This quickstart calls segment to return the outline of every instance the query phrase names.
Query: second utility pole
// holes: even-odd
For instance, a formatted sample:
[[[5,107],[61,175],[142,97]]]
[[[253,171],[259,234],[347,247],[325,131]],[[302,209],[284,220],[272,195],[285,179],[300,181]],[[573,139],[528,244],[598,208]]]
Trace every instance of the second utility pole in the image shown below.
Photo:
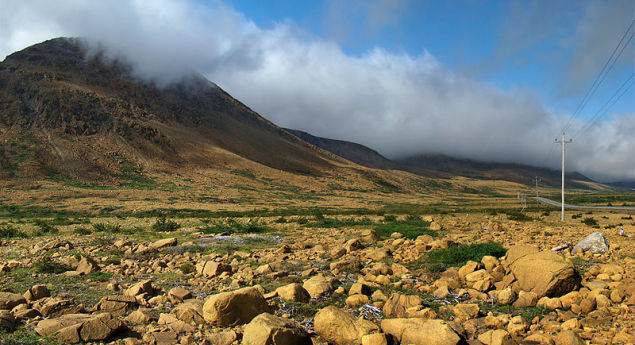
[[[569,141],[565,140],[565,133],[563,132],[561,140],[555,139],[555,143],[561,143],[562,145],[562,171],[561,194],[561,221],[564,221],[565,197],[564,191],[565,185],[565,145],[569,143],[572,143],[572,139],[568,140]]]

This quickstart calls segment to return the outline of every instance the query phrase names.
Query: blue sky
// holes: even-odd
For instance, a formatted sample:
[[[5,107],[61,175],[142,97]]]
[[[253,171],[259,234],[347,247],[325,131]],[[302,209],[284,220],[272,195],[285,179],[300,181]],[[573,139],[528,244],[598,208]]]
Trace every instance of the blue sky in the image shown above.
[[[420,153],[439,153],[478,160],[522,163],[559,169],[560,159],[553,143],[564,127],[575,142],[568,149],[567,168],[604,181],[635,179],[635,92],[633,87],[596,123],[590,120],[625,80],[635,84],[633,28],[628,32],[626,48],[579,116],[571,117],[629,25],[634,22],[635,4],[633,0],[448,1],[406,0],[247,1],[235,0],[55,0],[4,0],[0,18],[0,58],[46,39],[62,36],[83,37],[89,49],[104,49],[105,55],[127,60],[138,77],[164,87],[181,80],[187,73],[198,72],[278,126],[303,130],[319,136],[356,142],[370,147],[392,159]]]
[[[428,52],[452,70],[505,89],[526,88],[536,92],[545,104],[562,113],[574,113],[602,66],[583,80],[569,81],[564,74],[573,54],[583,54],[578,30],[585,25],[583,21],[593,3],[589,1],[418,1],[278,1],[231,0],[226,2],[261,28],[270,28],[280,23],[288,22],[319,38],[336,42],[349,55],[362,55],[377,46],[395,53],[403,53],[415,56]],[[631,42],[594,96],[584,108],[578,117],[589,118],[612,96],[614,92],[633,72],[633,45]],[[604,31],[602,46],[591,46],[593,53],[605,58],[597,61],[605,62],[634,17],[635,3],[628,1],[613,1],[613,5],[623,9],[618,16],[608,10],[606,14],[614,23]],[[635,95],[631,89],[611,109],[615,112],[633,112]]]

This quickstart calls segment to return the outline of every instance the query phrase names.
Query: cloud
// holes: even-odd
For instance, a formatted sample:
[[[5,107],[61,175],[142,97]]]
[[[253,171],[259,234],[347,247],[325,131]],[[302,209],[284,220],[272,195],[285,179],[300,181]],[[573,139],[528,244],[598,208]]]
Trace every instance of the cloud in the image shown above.
[[[546,165],[556,168],[559,164],[559,155],[546,156],[552,150],[554,136],[568,119],[544,107],[533,90],[517,89],[506,91],[462,76],[450,70],[428,52],[415,56],[393,53],[377,47],[360,56],[348,56],[336,43],[311,36],[287,21],[266,30],[259,28],[242,15],[219,1],[206,5],[191,1],[134,0],[126,2],[94,1],[68,1],[46,2],[9,1],[0,19],[4,23],[0,35],[0,57],[33,43],[57,36],[84,36],[104,47],[113,56],[123,55],[134,65],[139,75],[166,84],[193,70],[199,71],[268,119],[281,126],[305,130],[316,135],[358,142],[369,146],[391,157],[420,153],[442,153],[476,159]],[[633,114],[623,114],[592,128],[592,136],[574,143],[567,159],[569,169],[605,179],[635,178]],[[17,19],[6,12],[17,14]]]
[[[585,91],[591,84],[617,45],[620,39],[633,20],[633,13],[635,13],[635,3],[631,0],[616,0],[603,2],[591,2],[584,9],[583,18],[579,21],[570,43],[574,48],[567,67],[564,71],[559,88],[560,93],[566,96]],[[632,48],[625,50],[620,58],[616,63],[614,70],[625,67],[632,68],[634,56]]]

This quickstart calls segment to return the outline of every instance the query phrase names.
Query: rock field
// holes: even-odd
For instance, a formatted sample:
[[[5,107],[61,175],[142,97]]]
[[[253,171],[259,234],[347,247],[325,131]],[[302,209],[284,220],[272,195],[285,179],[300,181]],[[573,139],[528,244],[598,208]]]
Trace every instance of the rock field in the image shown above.
[[[635,343],[635,264],[633,239],[619,236],[614,228],[597,230],[605,235],[609,250],[573,250],[573,246],[557,251],[550,249],[566,242],[576,244],[595,229],[573,224],[547,227],[539,222],[516,222],[485,215],[476,218],[461,214],[425,216],[439,236],[424,235],[407,237],[398,232],[383,237],[370,227],[306,228],[294,223],[265,219],[266,223],[278,231],[274,234],[204,234],[192,229],[164,233],[161,239],[119,234],[104,237],[69,235],[3,240],[0,264],[4,292],[0,292],[0,326],[6,334],[17,332],[47,344],[215,344],[284,345],[303,344],[372,345],[392,344],[489,345],[526,344],[562,345]],[[489,241],[501,243],[507,250],[504,256],[488,255],[456,265],[439,266],[425,262],[427,253]],[[65,268],[57,272],[34,272],[42,257]],[[229,244],[222,250],[209,250],[208,244],[222,240]],[[275,238],[267,245],[259,245],[255,238]],[[64,290],[70,282],[83,288]]]

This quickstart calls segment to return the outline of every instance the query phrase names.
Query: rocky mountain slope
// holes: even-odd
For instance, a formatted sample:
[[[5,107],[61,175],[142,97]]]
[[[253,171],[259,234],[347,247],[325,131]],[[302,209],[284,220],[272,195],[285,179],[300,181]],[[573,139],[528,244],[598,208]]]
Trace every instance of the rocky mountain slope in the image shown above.
[[[27,177],[59,174],[82,180],[109,180],[131,172],[136,173],[147,171],[182,172],[185,167],[193,165],[207,167],[224,165],[217,153],[232,154],[277,169],[305,174],[319,175],[333,168],[333,162],[339,159],[316,149],[266,120],[213,84],[200,76],[192,75],[175,84],[162,88],[134,78],[129,67],[124,62],[105,58],[100,52],[90,54],[78,39],[58,38],[41,43],[10,55],[0,65],[0,174],[4,177]]]

